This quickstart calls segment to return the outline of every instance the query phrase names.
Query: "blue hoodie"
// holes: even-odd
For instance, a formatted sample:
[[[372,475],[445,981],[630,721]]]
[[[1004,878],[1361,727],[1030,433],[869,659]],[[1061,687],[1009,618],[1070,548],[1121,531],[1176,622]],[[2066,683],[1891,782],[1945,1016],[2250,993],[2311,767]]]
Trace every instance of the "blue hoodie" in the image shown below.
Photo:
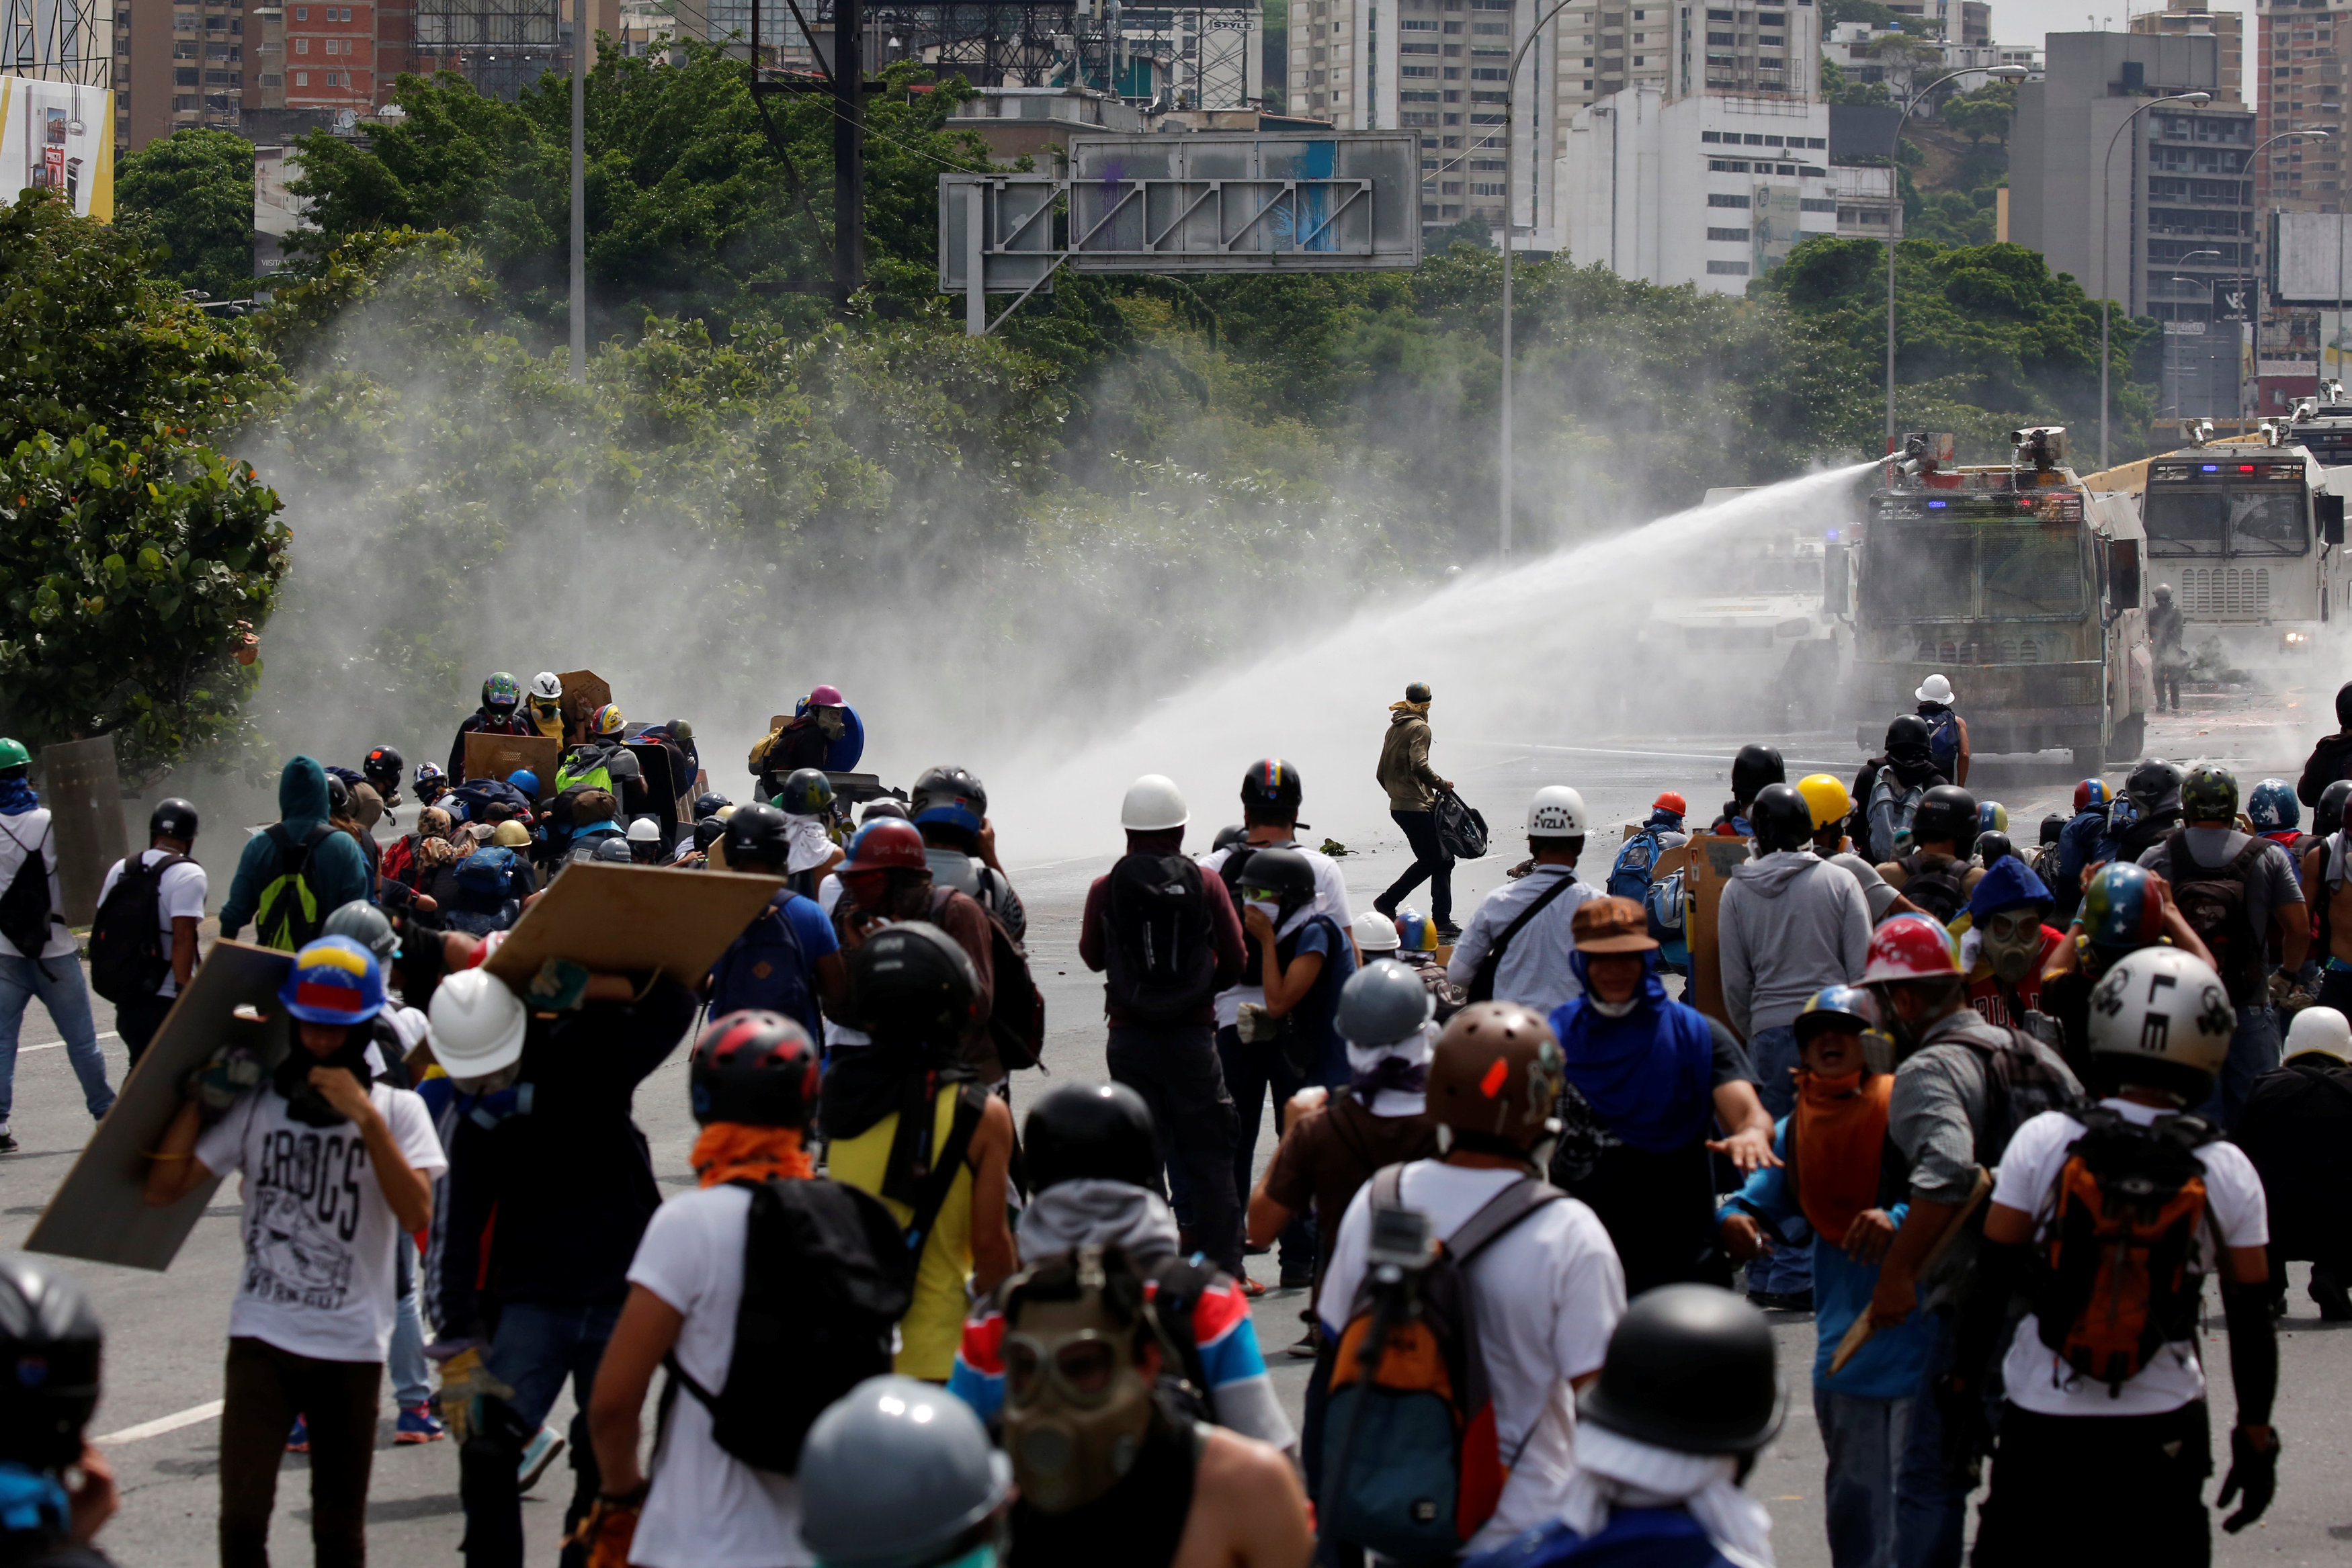
[[[1653,1153],[1670,1153],[1687,1146],[1703,1134],[1712,1114],[1713,1034],[1704,1015],[1665,994],[1653,953],[1644,955],[1646,971],[1631,1011],[1622,1018],[1608,1018],[1581,995],[1556,1008],[1549,1020],[1563,1052],[1565,1078],[1581,1092],[1604,1126],[1622,1142]],[[1585,982],[1586,956],[1580,950],[1570,960],[1580,985]]]
[[[350,834],[339,831],[329,834],[311,854],[308,877],[321,916],[349,902],[371,898],[371,876],[365,856]],[[233,938],[254,918],[263,889],[282,873],[278,852],[272,837],[265,831],[253,834],[245,845],[219,919],[222,938]],[[279,804],[283,828],[298,841],[327,820],[328,796],[325,769],[318,761],[305,755],[294,758],[281,773]]]
[[[1980,925],[1997,911],[2029,904],[2039,904],[2046,919],[2053,904],[2052,893],[2034,872],[2014,855],[2003,857],[1988,869],[1970,894],[1967,908],[1972,925]]]

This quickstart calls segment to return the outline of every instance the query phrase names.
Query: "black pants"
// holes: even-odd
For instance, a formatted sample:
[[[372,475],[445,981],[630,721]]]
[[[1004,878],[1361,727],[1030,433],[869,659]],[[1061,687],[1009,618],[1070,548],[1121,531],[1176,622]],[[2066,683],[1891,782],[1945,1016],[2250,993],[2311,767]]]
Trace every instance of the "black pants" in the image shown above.
[[[135,1067],[142,1054],[167,1016],[176,998],[149,997],[131,999],[117,1004],[115,1011],[116,1031],[128,1051],[130,1066]]]
[[[1235,1111],[1219,1063],[1213,1025],[1192,1026],[1114,1026],[1108,1030],[1108,1064],[1111,1078],[1134,1089],[1152,1109],[1164,1162],[1183,1166],[1197,1243],[1211,1261],[1239,1278],[1243,1272],[1241,1204],[1234,1182]]]
[[[1243,1043],[1235,1027],[1219,1029],[1215,1040],[1226,1085],[1234,1103],[1237,1129],[1234,1155],[1234,1182],[1244,1203],[1254,1183],[1255,1148],[1267,1097],[1273,1100],[1277,1127],[1282,1123],[1284,1107],[1309,1081],[1291,1068],[1276,1042]],[[1310,1208],[1295,1214],[1280,1236],[1279,1267],[1292,1277],[1313,1270],[1317,1254],[1315,1218]]]
[[[2133,1568],[2202,1568],[2210,1562],[2210,1518],[2200,1494],[2212,1469],[2207,1406],[2200,1400],[2174,1411],[2142,1416],[2052,1416],[2005,1405],[2001,1411],[1989,1496],[1982,1506],[1972,1563],[1979,1568],[2076,1568],[2090,1563],[2130,1563]]]
[[[383,1363],[331,1362],[296,1354],[253,1337],[233,1337],[228,1341],[220,1440],[221,1511],[217,1537],[222,1568],[267,1568],[269,1522],[289,1430],[299,1414],[308,1429],[313,1553],[317,1568],[359,1568],[365,1561],[365,1508],[375,1439]]]
[[[2181,668],[2178,666],[2158,662],[2155,671],[2158,711],[2169,706],[2173,711],[2179,711],[2180,704]]]
[[[1391,810],[1391,816],[1405,834],[1417,859],[1374,903],[1381,911],[1393,911],[1401,900],[1426,879],[1431,886],[1432,917],[1439,925],[1451,925],[1451,873],[1454,862],[1440,843],[1433,810],[1408,811]]]

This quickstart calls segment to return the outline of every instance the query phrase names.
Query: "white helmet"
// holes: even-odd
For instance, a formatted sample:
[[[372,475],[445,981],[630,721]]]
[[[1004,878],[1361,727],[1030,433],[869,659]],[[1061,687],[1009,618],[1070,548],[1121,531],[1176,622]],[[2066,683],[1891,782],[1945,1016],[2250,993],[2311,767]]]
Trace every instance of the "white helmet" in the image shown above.
[[[652,816],[639,816],[632,821],[626,831],[626,841],[633,843],[659,841],[661,834],[659,824]]]
[[[428,1011],[428,1035],[437,1063],[452,1079],[469,1080],[488,1077],[517,1062],[522,1053],[528,1014],[522,1000],[494,975],[478,967],[446,976],[434,993]]]
[[[1931,674],[1915,692],[1915,696],[1917,701],[1948,704],[1955,700],[1954,689],[1947,677],[1941,674]]]
[[[2098,982],[2092,998],[2088,1049],[2092,1055],[2132,1058],[2213,1075],[2222,1069],[2237,1018],[2222,983],[2210,967],[2185,952],[2166,946],[2136,949],[2116,963]]]
[[[2309,1006],[2295,1014],[2284,1044],[2284,1058],[2290,1060],[2300,1054],[2310,1053],[2326,1056],[2339,1063],[2352,1064],[2352,1024],[2339,1009],[2324,1006]]]
[[[562,684],[557,674],[551,672],[541,672],[533,677],[530,686],[530,694],[532,697],[543,700],[557,700],[562,696]]]
[[[1587,832],[1587,814],[1584,800],[1576,789],[1564,786],[1549,786],[1538,790],[1531,802],[1527,816],[1527,833],[1532,837],[1581,837]]]
[[[1190,821],[1186,802],[1175,782],[1164,775],[1148,774],[1138,778],[1128,789],[1121,806],[1121,827],[1133,831],[1154,831],[1183,827]]]
[[[1354,917],[1351,929],[1356,946],[1365,953],[1391,953],[1398,950],[1401,945],[1398,930],[1391,918],[1377,910],[1367,910]]]

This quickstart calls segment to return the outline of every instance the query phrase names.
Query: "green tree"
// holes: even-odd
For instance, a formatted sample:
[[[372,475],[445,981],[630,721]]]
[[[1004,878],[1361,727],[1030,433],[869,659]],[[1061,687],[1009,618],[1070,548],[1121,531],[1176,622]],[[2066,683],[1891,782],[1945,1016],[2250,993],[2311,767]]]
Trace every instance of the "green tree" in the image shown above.
[[[227,131],[185,127],[118,160],[116,170],[116,223],[163,253],[163,274],[216,300],[248,298],[253,290],[253,145]]]
[[[1994,80],[1970,92],[1955,96],[1942,106],[1941,116],[1946,125],[1975,145],[1989,141],[2005,148],[2013,120],[2016,100],[2015,84]]]
[[[150,779],[204,747],[236,747],[247,736],[240,706],[259,674],[235,656],[268,618],[289,562],[277,494],[209,444],[278,405],[283,380],[245,327],[215,321],[144,270],[139,236],[75,216],[57,199],[30,191],[0,214],[0,517],[12,547],[0,556],[0,727],[30,744],[117,734],[126,779]]]
[[[1837,62],[1823,56],[1820,62],[1822,93],[1824,100],[1832,106],[1893,107],[1892,95],[1883,83],[1856,81]]]

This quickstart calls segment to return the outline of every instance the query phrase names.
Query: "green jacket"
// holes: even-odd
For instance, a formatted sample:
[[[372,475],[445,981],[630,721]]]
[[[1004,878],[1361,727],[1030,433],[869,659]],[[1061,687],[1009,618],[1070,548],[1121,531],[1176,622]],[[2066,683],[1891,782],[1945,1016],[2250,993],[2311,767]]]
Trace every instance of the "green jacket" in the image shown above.
[[[1414,712],[1402,710],[1392,713],[1391,725],[1385,734],[1375,778],[1388,794],[1391,810],[1425,811],[1433,809],[1442,778],[1427,761],[1432,731],[1426,719]]]

